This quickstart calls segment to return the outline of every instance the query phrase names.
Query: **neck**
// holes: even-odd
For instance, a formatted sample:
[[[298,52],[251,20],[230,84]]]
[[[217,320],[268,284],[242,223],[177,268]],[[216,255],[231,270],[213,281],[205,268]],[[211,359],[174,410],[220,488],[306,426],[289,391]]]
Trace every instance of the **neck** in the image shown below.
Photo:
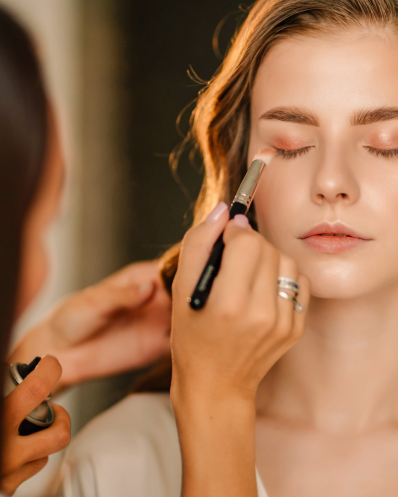
[[[258,390],[258,414],[294,419],[327,431],[340,432],[364,431],[379,425],[398,421],[398,285],[361,298],[342,300],[312,298],[309,306],[304,335],[300,342],[281,358],[264,379]]]

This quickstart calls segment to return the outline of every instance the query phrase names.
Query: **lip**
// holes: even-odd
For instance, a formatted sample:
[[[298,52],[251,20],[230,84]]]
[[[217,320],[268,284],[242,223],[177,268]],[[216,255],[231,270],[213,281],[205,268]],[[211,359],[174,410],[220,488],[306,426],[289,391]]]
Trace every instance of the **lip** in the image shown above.
[[[340,222],[331,223],[323,222],[313,227],[310,231],[309,231],[299,238],[305,242],[309,246],[321,252],[330,253],[340,253],[357,247],[367,242],[373,240],[357,232],[348,226]],[[345,236],[334,236],[336,235],[347,235]]]

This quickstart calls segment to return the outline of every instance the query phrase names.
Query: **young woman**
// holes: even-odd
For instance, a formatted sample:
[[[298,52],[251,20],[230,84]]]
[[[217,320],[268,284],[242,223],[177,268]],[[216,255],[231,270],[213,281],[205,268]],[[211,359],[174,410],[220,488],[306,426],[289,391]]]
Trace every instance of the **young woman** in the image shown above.
[[[117,373],[151,362],[169,349],[168,329],[170,325],[169,298],[161,287],[156,262],[130,265],[96,285],[70,296],[53,309],[49,315],[23,338],[6,360],[10,362],[17,361],[30,362],[36,355],[45,356],[34,371],[4,399],[0,394],[0,421],[3,428],[0,432],[0,494],[12,495],[19,485],[42,469],[49,455],[64,448],[70,440],[70,420],[65,410],[54,404],[55,420],[51,427],[41,432],[23,437],[18,435],[18,428],[23,419],[52,392],[81,381]],[[1,233],[0,258],[0,359],[5,362],[10,332],[13,322],[29,304],[40,289],[47,272],[47,257],[43,242],[43,234],[57,212],[61,193],[64,171],[56,124],[46,94],[34,48],[26,32],[7,13],[0,9],[0,229]],[[61,382],[61,365],[54,357],[44,354],[56,354],[65,370]],[[0,368],[0,385],[2,385],[6,368]]]
[[[206,175],[194,225],[183,241],[173,288],[171,404],[167,393],[133,395],[94,421],[73,443],[64,466],[64,493],[67,497],[116,495],[120,496],[163,497],[182,496],[287,497],[398,496],[397,464],[398,460],[398,305],[398,262],[398,2],[391,0],[260,0],[254,3],[222,66],[200,97],[194,114],[192,134],[203,154]],[[277,154],[264,173],[256,195],[253,216],[258,233],[240,217],[228,223],[227,205],[231,200],[248,166],[259,150],[274,146]],[[198,312],[191,310],[187,301],[199,277],[212,246],[222,231],[226,245],[221,268],[205,308]],[[297,299],[305,306],[302,313],[295,312],[292,301],[281,297],[277,281],[280,276],[296,280],[301,286]],[[164,271],[170,283],[175,273],[177,257],[171,254]],[[170,370],[164,364],[163,379]]]

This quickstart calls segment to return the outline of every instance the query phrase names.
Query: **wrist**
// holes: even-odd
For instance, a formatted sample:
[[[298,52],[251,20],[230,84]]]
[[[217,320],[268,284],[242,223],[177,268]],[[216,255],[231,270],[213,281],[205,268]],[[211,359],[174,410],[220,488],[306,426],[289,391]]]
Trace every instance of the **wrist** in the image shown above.
[[[189,389],[179,387],[173,380],[171,388],[171,400],[174,412],[178,423],[196,424],[197,421],[207,419],[212,420],[213,424],[217,424],[218,420],[222,422],[231,416],[234,418],[234,423],[241,423],[247,425],[255,422],[255,396],[249,395],[243,395],[236,391],[218,390],[194,386]]]
[[[221,410],[231,408],[235,408],[243,412],[251,412],[255,407],[256,392],[250,390],[224,384],[213,380],[205,381],[183,381],[180,376],[173,371],[173,377],[170,391],[172,404],[175,411],[191,409],[196,410],[210,410],[214,409]]]
[[[227,490],[230,495],[256,495],[255,464],[255,422],[256,416],[254,399],[226,391],[216,393],[213,389],[210,394],[208,389],[204,392],[195,386],[191,391],[184,391],[172,385],[171,398],[176,417],[182,456],[184,476],[183,495],[199,496],[203,495],[212,496],[225,495]],[[231,482],[234,482],[234,490],[231,494]]]

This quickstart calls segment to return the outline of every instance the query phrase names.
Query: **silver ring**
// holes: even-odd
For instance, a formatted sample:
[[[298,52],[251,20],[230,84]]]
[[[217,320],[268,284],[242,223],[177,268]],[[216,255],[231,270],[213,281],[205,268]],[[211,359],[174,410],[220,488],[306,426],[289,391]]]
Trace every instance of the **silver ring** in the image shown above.
[[[302,312],[304,308],[304,305],[298,302],[295,297],[291,295],[286,292],[282,291],[278,291],[278,296],[279,296],[287,300],[289,300],[293,302],[294,307],[294,311],[298,312]]]
[[[278,287],[282,289],[287,289],[296,292],[296,296],[298,294],[300,290],[300,286],[298,282],[295,280],[291,278],[281,276],[279,277],[278,278]]]
[[[278,280],[277,287],[278,285],[278,290],[288,290],[294,293],[293,297],[295,298],[297,297],[299,293],[300,287],[299,283],[295,280],[291,278],[281,276],[277,278],[279,279]]]

